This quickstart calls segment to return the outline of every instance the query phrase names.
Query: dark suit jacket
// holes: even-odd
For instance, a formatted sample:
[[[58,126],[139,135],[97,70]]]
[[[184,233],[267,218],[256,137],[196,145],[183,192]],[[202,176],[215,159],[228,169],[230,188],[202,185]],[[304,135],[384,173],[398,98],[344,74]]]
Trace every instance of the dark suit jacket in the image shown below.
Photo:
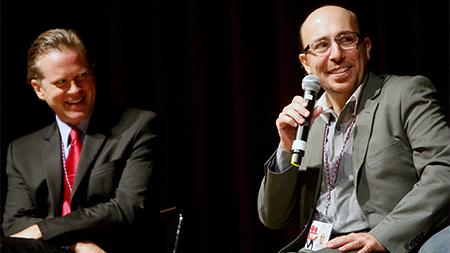
[[[9,146],[7,160],[7,174],[8,184],[3,226],[4,232],[6,236],[16,233],[34,224],[38,224],[44,239],[62,244],[69,244],[82,240],[94,241],[109,251],[120,252],[119,242],[129,244],[133,242],[126,239],[135,228],[137,223],[148,219],[148,197],[150,193],[155,151],[155,134],[153,129],[155,113],[147,111],[134,109],[119,110],[113,109],[106,110],[95,109],[85,136],[79,165],[74,182],[71,198],[72,214],[61,218],[61,207],[63,199],[63,177],[60,134],[56,122],[38,131],[13,141]]]
[[[368,81],[362,92],[357,111],[353,143],[353,166],[358,202],[369,223],[371,233],[391,252],[408,252],[420,245],[438,223],[447,217],[450,192],[450,130],[444,114],[436,99],[435,88],[429,80],[421,76],[411,77],[386,76],[380,77],[370,73]],[[266,164],[266,174],[262,182],[258,198],[258,208],[261,221],[266,225],[273,228],[279,228],[296,218],[300,218],[301,235],[284,250],[292,252],[303,247],[319,194],[323,171],[323,136],[325,125],[323,119],[317,118],[312,125],[308,138],[307,147],[300,171],[293,166],[283,173],[274,173],[275,159],[273,155]]]

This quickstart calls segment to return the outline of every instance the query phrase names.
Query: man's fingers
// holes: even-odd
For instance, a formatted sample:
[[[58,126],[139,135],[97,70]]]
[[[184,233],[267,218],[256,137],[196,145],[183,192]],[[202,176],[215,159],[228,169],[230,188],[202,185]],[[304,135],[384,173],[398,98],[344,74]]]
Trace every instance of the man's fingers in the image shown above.
[[[334,239],[329,241],[327,245],[328,248],[338,248],[338,250],[343,251],[355,250],[359,250],[358,253],[366,253],[375,251],[376,252],[385,252],[385,249],[373,236],[368,233],[351,233],[351,234],[334,238]]]

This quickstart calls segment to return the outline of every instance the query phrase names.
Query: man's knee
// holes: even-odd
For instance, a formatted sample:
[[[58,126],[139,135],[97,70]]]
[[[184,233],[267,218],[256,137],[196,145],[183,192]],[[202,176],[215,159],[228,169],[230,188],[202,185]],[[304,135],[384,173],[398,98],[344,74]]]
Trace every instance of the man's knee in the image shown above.
[[[419,250],[419,253],[446,253],[450,252],[450,226],[448,226],[443,229],[428,239],[422,246]]]

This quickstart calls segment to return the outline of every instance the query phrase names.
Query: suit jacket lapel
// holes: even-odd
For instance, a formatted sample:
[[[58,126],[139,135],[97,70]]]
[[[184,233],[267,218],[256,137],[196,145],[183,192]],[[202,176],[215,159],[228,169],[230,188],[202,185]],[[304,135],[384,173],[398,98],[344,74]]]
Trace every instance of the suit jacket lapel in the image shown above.
[[[77,190],[81,184],[88,171],[92,168],[94,163],[102,149],[103,146],[110,135],[111,127],[114,123],[109,114],[111,107],[109,106],[105,108],[97,107],[94,112],[92,116],[84,139],[81,153],[81,157],[78,166],[77,173],[74,180],[73,190],[72,195],[72,199]]]
[[[48,128],[49,130],[43,138],[43,145],[41,150],[40,159],[41,166],[36,166],[43,168],[45,177],[46,179],[50,197],[50,204],[49,211],[55,216],[59,213],[60,209],[59,208],[62,204],[61,202],[63,190],[63,175],[61,151],[61,141],[59,132],[56,123]]]
[[[358,173],[359,173],[365,159],[367,149],[370,137],[372,132],[373,122],[374,116],[378,106],[378,101],[374,100],[380,93],[381,89],[383,85],[383,80],[377,76],[369,72],[368,82],[365,84],[357,110],[357,117],[355,125],[354,133],[353,148],[353,166],[354,174],[357,180],[355,180],[355,187],[358,187],[359,177]]]
[[[74,181],[72,197],[80,185],[83,178],[100,151],[103,144],[106,138],[105,134],[95,133],[90,133],[88,132],[85,137],[82,148],[81,156]]]
[[[316,126],[311,127],[308,137],[307,143],[308,147],[305,156],[308,160],[302,162],[301,171],[307,170],[307,167],[316,167],[321,168],[323,164],[323,141],[325,128],[326,124],[324,120],[319,117],[312,123]]]

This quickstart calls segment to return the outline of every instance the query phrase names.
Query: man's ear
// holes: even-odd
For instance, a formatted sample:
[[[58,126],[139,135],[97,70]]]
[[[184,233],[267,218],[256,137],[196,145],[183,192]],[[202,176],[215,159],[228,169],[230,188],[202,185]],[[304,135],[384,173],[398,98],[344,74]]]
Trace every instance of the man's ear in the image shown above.
[[[309,66],[308,65],[307,57],[306,54],[302,53],[299,54],[299,59],[306,72],[309,74],[311,74],[311,70]]]
[[[44,100],[45,100],[45,97],[41,86],[37,80],[38,79],[32,79],[30,84],[31,84],[32,87],[39,99]]]

